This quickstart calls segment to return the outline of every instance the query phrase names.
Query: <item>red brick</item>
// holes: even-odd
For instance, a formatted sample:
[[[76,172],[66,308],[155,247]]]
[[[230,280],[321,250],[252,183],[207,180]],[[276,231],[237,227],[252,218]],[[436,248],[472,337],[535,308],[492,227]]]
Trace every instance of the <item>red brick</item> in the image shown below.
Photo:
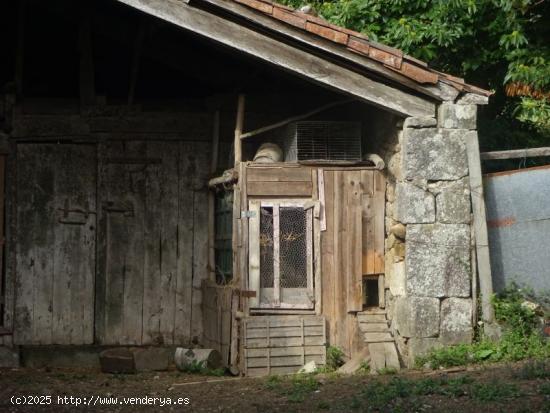
[[[405,76],[410,78],[420,83],[429,83],[434,84],[438,82],[439,78],[438,74],[428,70],[411,64],[407,62],[403,62],[400,70],[398,71]]]
[[[273,10],[273,17],[285,22],[291,25],[304,29],[306,28],[306,20],[300,16],[295,13],[291,13],[284,10],[276,6]]]
[[[272,14],[273,10],[273,6],[272,4],[261,1],[255,0],[234,0],[237,2],[245,5],[268,14]]]
[[[306,25],[306,30],[313,33],[337,43],[347,44],[348,39],[348,35],[339,31],[314,23],[308,21]]]
[[[350,36],[348,42],[348,48],[367,56],[369,55],[369,52],[370,46],[368,42],[362,39],[352,36]]]
[[[388,66],[396,68],[401,68],[402,58],[386,51],[374,47],[370,47],[369,52],[369,56],[373,59],[383,63]]]

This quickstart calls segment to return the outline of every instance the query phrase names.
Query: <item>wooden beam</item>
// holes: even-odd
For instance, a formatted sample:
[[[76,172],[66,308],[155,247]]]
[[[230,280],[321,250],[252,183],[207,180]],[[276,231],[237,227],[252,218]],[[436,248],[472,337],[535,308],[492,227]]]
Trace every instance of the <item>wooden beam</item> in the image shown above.
[[[330,54],[378,75],[439,100],[454,101],[460,92],[453,87],[440,81],[435,85],[422,85],[404,76],[365,56],[360,55],[338,45],[333,42],[291,26],[286,23],[279,21],[233,1],[219,0],[192,0],[193,5],[202,3],[214,5],[239,17],[247,20],[250,23],[272,31],[293,41],[298,42],[307,47],[316,49],[317,53],[322,52]]]
[[[537,148],[533,148],[512,150],[487,152],[481,153],[481,160],[494,160],[515,159],[520,158],[541,157],[550,156],[550,147],[541,147]]]
[[[359,98],[372,104],[403,116],[435,116],[435,103],[372,80],[361,74],[306,52],[236,23],[214,15],[206,11],[195,8],[185,3],[173,0],[116,0],[144,12],[237,50],[253,56],[329,88]]]
[[[234,163],[236,167],[242,160],[242,145],[241,138],[243,127],[244,122],[245,102],[245,98],[243,94],[238,95],[237,111],[236,120],[236,124],[234,136]]]
[[[293,122],[308,118],[316,114],[324,111],[328,109],[333,107],[342,105],[351,102],[355,101],[355,99],[347,99],[342,101],[334,102],[327,104],[305,113],[300,115],[294,116],[264,127],[259,128],[255,130],[245,133],[241,135],[241,139],[246,139],[271,130],[281,127]]]
[[[470,189],[472,206],[476,253],[477,254],[477,271],[479,282],[481,298],[482,316],[483,321],[490,324],[494,322],[494,309],[491,302],[493,291],[488,239],[485,204],[484,198],[482,178],[480,158],[478,138],[477,132],[472,131],[465,135],[469,172]],[[474,261],[471,265],[476,265]]]

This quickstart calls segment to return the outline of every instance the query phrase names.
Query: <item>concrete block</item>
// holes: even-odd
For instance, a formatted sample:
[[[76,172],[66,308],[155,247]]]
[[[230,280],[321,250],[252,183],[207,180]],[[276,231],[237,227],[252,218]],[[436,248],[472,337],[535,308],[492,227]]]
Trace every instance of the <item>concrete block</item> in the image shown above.
[[[428,297],[418,297],[408,296],[396,298],[394,317],[396,328],[401,336],[406,337],[414,337],[418,338],[433,337],[439,335],[440,313],[440,304],[439,299]]]
[[[477,106],[473,105],[463,104],[459,105],[448,102],[443,102],[438,109],[438,123],[440,127],[448,129],[466,129],[475,130],[477,127]]]
[[[411,368],[415,366],[417,358],[427,355],[430,351],[434,349],[441,348],[442,345],[438,338],[411,338],[408,342],[408,350],[407,367]]]
[[[405,129],[404,133],[402,157],[402,174],[407,180],[423,179],[432,181],[443,180],[456,180],[468,175],[468,169],[465,139],[466,134],[477,132],[464,130],[432,129]]]
[[[174,352],[173,349],[164,347],[149,347],[147,348],[132,348],[131,351],[133,355],[136,371],[160,371],[167,370],[170,364],[173,360],[173,356]]]
[[[405,119],[403,127],[406,128],[424,128],[435,127],[437,124],[437,120],[433,117],[409,117]]]
[[[466,179],[453,182],[443,182],[444,185],[436,197],[436,218],[437,222],[453,224],[470,223],[471,217],[470,190]]]
[[[122,373],[124,374],[135,373],[136,371],[133,353],[128,348],[111,348],[113,349],[108,349],[101,352],[99,357],[100,361],[101,371],[107,373]]]
[[[453,297],[442,300],[441,307],[440,339],[443,345],[453,345],[463,343],[471,343],[473,337],[472,314],[472,300],[468,298],[458,298]]]
[[[399,182],[396,187],[396,219],[404,224],[415,223],[431,223],[435,222],[435,198],[431,193],[412,183],[406,182]]]
[[[462,105],[485,105],[489,103],[489,97],[472,93],[466,93],[466,94],[459,98],[456,102],[457,104]]]
[[[406,282],[405,261],[400,261],[402,262],[392,263],[391,270],[389,274],[389,288],[392,295],[397,296],[402,296],[406,295]]]
[[[407,236],[405,260],[406,264],[407,293],[416,296],[441,297],[470,297],[470,226],[465,224],[410,224],[407,228]]]

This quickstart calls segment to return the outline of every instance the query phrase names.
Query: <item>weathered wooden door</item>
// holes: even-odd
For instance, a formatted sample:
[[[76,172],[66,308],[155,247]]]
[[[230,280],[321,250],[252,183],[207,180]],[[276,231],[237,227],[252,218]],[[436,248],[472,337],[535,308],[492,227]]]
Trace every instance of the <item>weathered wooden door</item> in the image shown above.
[[[115,141],[101,144],[99,148],[99,216],[96,320],[96,336],[98,343],[130,345],[159,344],[186,344],[192,337],[200,334],[201,302],[192,292],[195,287],[198,292],[202,280],[207,274],[207,197],[206,180],[208,152],[204,145],[178,142]]]
[[[96,219],[96,149],[94,145],[74,144],[41,144],[31,143],[17,145],[17,229],[14,343],[19,344],[88,344],[93,342],[93,325]]]

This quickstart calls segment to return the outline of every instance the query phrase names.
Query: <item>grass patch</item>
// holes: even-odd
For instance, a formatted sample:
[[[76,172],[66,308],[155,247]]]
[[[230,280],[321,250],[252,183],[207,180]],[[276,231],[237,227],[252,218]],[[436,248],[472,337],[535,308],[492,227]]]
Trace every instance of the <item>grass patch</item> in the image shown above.
[[[225,376],[225,369],[221,368],[216,369],[212,369],[205,366],[205,362],[201,361],[193,360],[190,364],[186,365],[181,371],[188,374],[196,374],[212,376]]]
[[[287,397],[288,402],[299,403],[304,401],[307,395],[314,392],[320,388],[320,382],[316,379],[315,375],[309,374],[298,374],[286,377],[276,376],[271,376],[266,380],[265,387],[269,390],[274,391],[279,394]]]
[[[492,401],[500,401],[521,396],[521,391],[515,384],[511,384],[499,381],[488,383],[478,383],[474,386],[471,387],[471,397],[476,400],[485,402]]]
[[[509,361],[517,361],[525,359],[544,359],[550,358],[550,341],[545,340],[542,336],[537,325],[537,316],[531,308],[523,305],[524,299],[520,290],[513,286],[493,298],[496,319],[503,326],[503,335],[497,343],[484,338],[482,333],[474,343],[445,347],[433,350],[425,356],[417,358],[416,363],[419,367],[427,365],[432,368],[449,367],[488,362]]]
[[[513,376],[516,378],[525,380],[536,379],[550,378],[550,360],[530,360],[525,364],[518,370],[513,373]]]

